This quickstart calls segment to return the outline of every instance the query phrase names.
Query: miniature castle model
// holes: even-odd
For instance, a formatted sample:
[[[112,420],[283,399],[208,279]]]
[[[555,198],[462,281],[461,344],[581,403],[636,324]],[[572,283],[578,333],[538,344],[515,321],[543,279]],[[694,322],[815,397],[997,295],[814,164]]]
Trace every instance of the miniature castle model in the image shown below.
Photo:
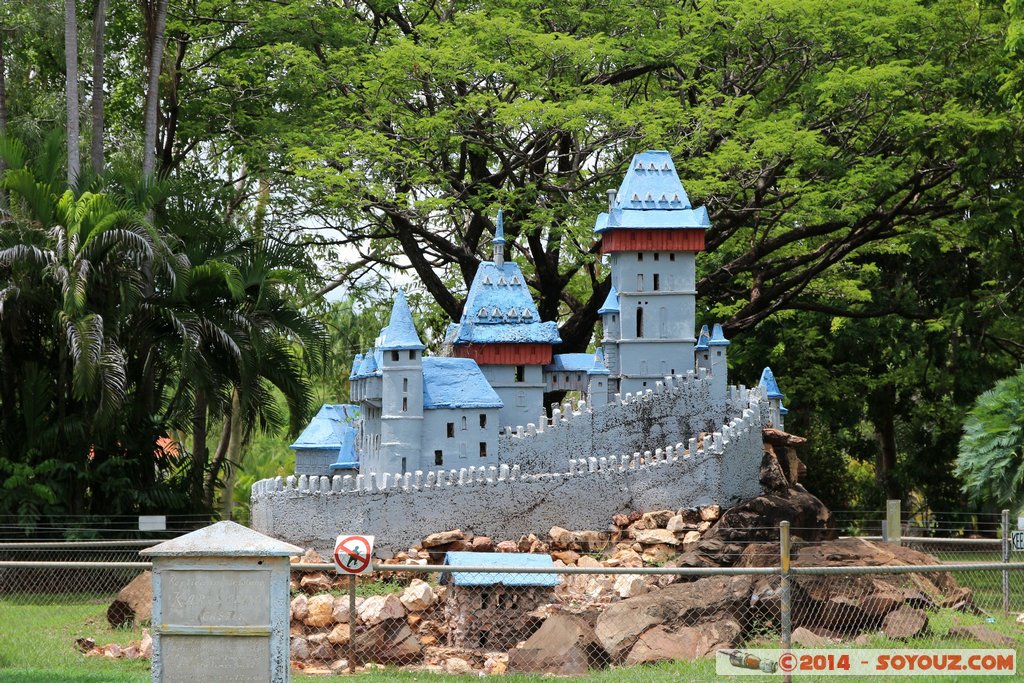
[[[253,487],[252,518],[256,529],[296,542],[326,545],[338,531],[328,520],[345,520],[346,528],[385,533],[397,548],[415,541],[419,532],[458,527],[496,536],[518,521],[524,530],[544,531],[553,524],[578,528],[606,523],[616,506],[728,503],[758,493],[762,425],[783,426],[782,393],[767,367],[757,390],[727,385],[727,340],[718,324],[695,337],[695,259],[710,223],[705,207],[692,208],[668,152],[650,151],[635,155],[618,191],[609,191],[608,211],[599,215],[595,227],[611,270],[611,289],[600,311],[604,336],[595,354],[553,354],[561,340],[555,322],[542,321],[519,265],[506,259],[502,213],[498,213],[491,261],[481,263],[471,284],[461,320],[449,326],[440,355],[426,355],[403,292],[396,296],[389,321],[370,350],[355,357],[350,377],[352,405],[325,406],[296,443],[296,477],[257,482]],[[579,391],[583,400],[545,412],[544,392]],[[484,486],[509,487],[501,503]],[[581,474],[599,476],[607,486],[597,486]],[[531,510],[527,518],[515,519],[519,507]],[[415,528],[395,534],[396,525]]]

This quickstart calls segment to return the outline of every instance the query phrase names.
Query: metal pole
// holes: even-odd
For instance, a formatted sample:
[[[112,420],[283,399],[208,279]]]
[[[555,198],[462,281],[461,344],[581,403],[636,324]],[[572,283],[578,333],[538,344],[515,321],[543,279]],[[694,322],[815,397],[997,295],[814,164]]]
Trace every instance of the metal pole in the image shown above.
[[[791,612],[790,558],[790,522],[782,521],[779,528],[780,532],[780,565],[781,569],[780,584],[781,641],[781,649],[788,650],[791,646],[792,621]],[[783,672],[783,683],[791,683],[792,679],[790,672]]]
[[[349,575],[349,582],[349,660],[348,667],[350,675],[356,673],[356,579],[356,575]]]
[[[901,501],[897,499],[895,500],[887,500],[886,505],[886,542],[897,545],[901,545]]]
[[[1010,511],[1007,508],[1002,511],[1002,562],[1007,565],[1010,560],[1010,541],[1009,537],[1010,533],[1009,520]],[[1010,577],[1009,570],[1005,569],[1002,572],[1002,603],[1004,615],[1009,613],[1010,605]]]

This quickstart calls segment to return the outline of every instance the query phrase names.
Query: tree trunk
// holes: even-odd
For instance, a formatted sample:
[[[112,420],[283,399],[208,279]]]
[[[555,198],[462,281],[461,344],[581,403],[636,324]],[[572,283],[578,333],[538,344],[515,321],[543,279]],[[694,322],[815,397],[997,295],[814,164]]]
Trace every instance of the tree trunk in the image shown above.
[[[97,176],[102,174],[104,166],[104,86],[105,30],[107,10],[109,0],[96,0],[93,21],[93,70],[91,146],[90,151],[92,173]]]
[[[204,503],[207,510],[213,510],[214,494],[218,477],[226,459],[231,435],[231,416],[229,415],[224,418],[222,432],[214,455],[206,476],[206,480],[204,490]]]
[[[193,446],[192,451],[192,491],[193,501],[197,504],[204,500],[204,492],[205,474],[209,460],[209,453],[206,442],[207,434],[207,403],[204,389],[198,389],[196,392],[192,423]]]
[[[871,403],[873,407],[871,419],[874,426],[875,438],[879,449],[876,461],[876,481],[888,500],[901,498],[901,492],[894,476],[897,463],[898,449],[896,435],[895,415],[896,411],[896,391],[894,386],[890,384],[873,393]]]
[[[151,50],[149,57],[149,68],[145,108],[143,154],[142,172],[144,178],[148,179],[152,177],[155,170],[158,108],[159,100],[159,81],[165,42],[165,35],[168,0],[157,0],[156,13],[153,19]]]
[[[230,422],[230,438],[227,451],[227,468],[222,495],[222,520],[231,520],[233,515],[233,493],[237,479],[237,475],[240,464],[242,452],[242,441],[243,433],[240,400],[240,394],[237,389],[233,392]]]
[[[65,46],[66,78],[66,98],[67,162],[67,180],[69,186],[73,186],[80,175],[79,128],[78,62],[77,48],[78,44],[77,33],[76,0],[65,0]]]
[[[6,135],[8,119],[5,73],[5,29],[0,26],[0,135]],[[7,195],[5,190],[0,189],[0,208],[5,208],[7,205]],[[6,168],[4,161],[0,158],[0,176]]]

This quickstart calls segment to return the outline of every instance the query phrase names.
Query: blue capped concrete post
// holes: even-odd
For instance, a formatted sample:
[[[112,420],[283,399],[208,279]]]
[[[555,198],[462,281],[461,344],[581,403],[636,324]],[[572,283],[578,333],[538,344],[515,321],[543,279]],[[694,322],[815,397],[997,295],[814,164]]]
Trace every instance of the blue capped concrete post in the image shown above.
[[[619,361],[619,350],[618,341],[621,337],[620,309],[617,289],[612,285],[608,295],[598,313],[602,319],[603,336],[602,343],[604,354],[604,364],[610,374],[608,381],[608,395],[606,399],[611,397],[615,393],[619,393],[619,381],[618,376],[620,372]]]
[[[773,373],[769,367],[765,367],[763,371],[758,385],[765,390],[768,399],[769,411],[769,424],[779,429],[784,429],[784,416],[789,412],[784,407],[782,403],[784,396],[779,387]]]
[[[711,385],[712,401],[721,414],[724,414],[728,382],[727,347],[732,343],[725,338],[723,329],[720,324],[715,324],[712,329],[711,336],[707,343],[708,347],[709,363],[712,381]]]
[[[593,366],[587,371],[588,377],[588,389],[587,394],[589,402],[592,408],[596,408],[606,405],[608,401],[608,387],[607,385],[610,374],[609,369],[604,365],[602,349],[599,349],[595,352]]]
[[[269,537],[230,521],[223,521],[139,552],[153,559],[153,655],[151,673],[153,683],[192,683],[196,681],[287,683],[290,679],[289,621],[289,556],[303,554],[301,548]]]

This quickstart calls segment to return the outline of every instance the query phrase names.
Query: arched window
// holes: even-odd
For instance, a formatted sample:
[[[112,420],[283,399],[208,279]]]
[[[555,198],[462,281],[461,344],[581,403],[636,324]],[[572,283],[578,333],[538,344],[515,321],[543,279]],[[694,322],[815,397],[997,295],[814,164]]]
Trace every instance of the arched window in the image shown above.
[[[636,319],[636,338],[643,338],[643,309],[641,306],[637,306]]]
[[[642,273],[637,275],[637,292],[644,292],[644,278]]]
[[[461,428],[463,431],[467,430],[467,420],[466,416],[462,416],[461,421]]]

